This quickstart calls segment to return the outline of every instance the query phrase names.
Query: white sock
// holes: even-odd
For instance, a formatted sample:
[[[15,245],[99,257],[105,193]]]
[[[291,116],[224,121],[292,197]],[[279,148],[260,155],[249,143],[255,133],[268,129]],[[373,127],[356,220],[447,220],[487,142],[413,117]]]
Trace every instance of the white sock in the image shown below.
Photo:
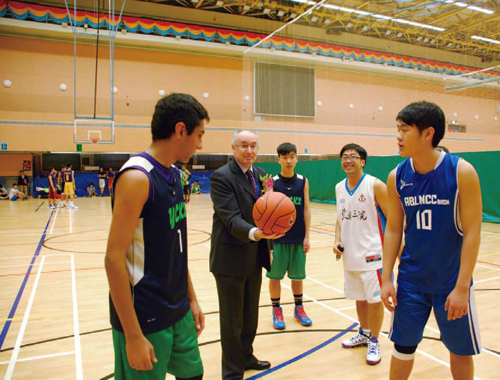
[[[371,335],[371,329],[364,329],[360,328],[360,333],[361,333],[369,338]]]

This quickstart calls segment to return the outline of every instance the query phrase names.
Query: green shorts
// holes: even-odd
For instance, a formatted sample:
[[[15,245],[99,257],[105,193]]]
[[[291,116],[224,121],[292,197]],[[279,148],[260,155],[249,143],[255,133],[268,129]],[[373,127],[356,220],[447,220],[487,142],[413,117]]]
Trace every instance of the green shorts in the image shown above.
[[[189,311],[184,318],[172,326],[158,332],[144,335],[152,343],[158,363],[153,363],[153,370],[149,371],[138,371],[130,367],[128,362],[126,350],[126,342],[124,333],[112,329],[115,354],[115,369],[114,378],[118,380],[130,379],[133,380],[159,379],[164,380],[167,373],[182,378],[189,378],[198,376],[203,373],[203,367],[198,346],[197,334],[192,313]]]
[[[288,277],[293,280],[302,280],[306,278],[305,266],[306,262],[306,256],[303,251],[303,244],[274,244],[273,259],[270,272],[267,272],[266,277],[276,280],[280,280],[284,278],[285,273],[288,272]]]

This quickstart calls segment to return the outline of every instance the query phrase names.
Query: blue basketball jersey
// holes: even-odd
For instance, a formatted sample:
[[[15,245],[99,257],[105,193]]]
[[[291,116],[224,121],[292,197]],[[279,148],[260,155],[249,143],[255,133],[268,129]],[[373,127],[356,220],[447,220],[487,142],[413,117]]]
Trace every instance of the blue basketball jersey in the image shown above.
[[[291,199],[295,206],[296,212],[296,219],[291,229],[286,233],[284,237],[275,240],[274,242],[280,244],[302,244],[305,237],[304,205],[304,189],[306,178],[299,174],[294,174],[294,176],[290,178],[283,177],[281,174],[273,177],[273,189],[286,195]]]
[[[49,175],[52,179],[52,185],[55,187],[57,184],[57,179],[58,173],[56,172],[53,174],[49,174]],[[49,184],[50,186],[50,181]]]
[[[412,160],[408,159],[398,165],[396,173],[396,188],[406,215],[405,244],[399,267],[398,283],[404,282],[405,287],[423,292],[436,293],[448,293],[454,288],[458,277],[463,236],[459,220],[457,169],[460,157],[442,152],[436,164],[435,169],[426,174],[420,174],[414,171]]]
[[[173,167],[166,168],[147,153],[142,153],[128,160],[117,174],[113,186],[118,182],[121,174],[130,169],[140,170],[149,177],[149,196],[138,221],[132,242],[127,252],[126,263],[134,306],[142,331],[146,334],[160,331],[175,324],[185,316],[190,308],[187,296],[188,285],[186,208],[183,199],[182,185],[178,168]],[[110,316],[112,327],[122,332],[123,330],[110,296]]]

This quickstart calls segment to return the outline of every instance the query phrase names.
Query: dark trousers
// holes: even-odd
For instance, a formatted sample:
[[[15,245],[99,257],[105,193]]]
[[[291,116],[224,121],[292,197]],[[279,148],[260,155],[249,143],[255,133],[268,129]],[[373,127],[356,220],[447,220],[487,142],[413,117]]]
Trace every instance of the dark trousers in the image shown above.
[[[258,266],[250,278],[241,278],[222,275],[214,274],[216,281],[219,301],[220,321],[221,342],[222,348],[222,372],[224,380],[230,380],[243,379],[244,370],[257,360],[253,355],[253,342],[256,334],[258,321],[259,301],[262,278],[262,268]]]

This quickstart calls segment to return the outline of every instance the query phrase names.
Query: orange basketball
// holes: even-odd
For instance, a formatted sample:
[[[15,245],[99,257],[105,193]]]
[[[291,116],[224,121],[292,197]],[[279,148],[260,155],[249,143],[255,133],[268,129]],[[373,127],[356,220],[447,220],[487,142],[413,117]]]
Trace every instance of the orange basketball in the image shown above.
[[[253,218],[256,226],[266,234],[279,234],[286,233],[294,224],[296,217],[296,211],[293,202],[285,194],[278,192],[272,191],[266,193],[255,202],[253,210]]]

